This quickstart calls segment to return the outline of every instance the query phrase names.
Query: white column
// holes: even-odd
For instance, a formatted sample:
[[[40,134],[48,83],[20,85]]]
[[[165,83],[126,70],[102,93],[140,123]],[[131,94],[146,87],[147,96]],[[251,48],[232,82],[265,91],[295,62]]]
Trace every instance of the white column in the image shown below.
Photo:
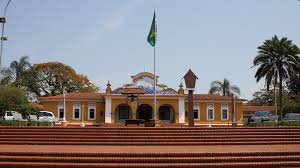
[[[81,116],[81,127],[85,127],[84,120],[84,105],[82,105]]]
[[[111,106],[111,97],[106,97],[105,100],[105,123],[111,123],[111,113],[112,115]]]
[[[185,123],[185,99],[186,98],[183,97],[179,98],[178,104],[179,106],[179,123]]]

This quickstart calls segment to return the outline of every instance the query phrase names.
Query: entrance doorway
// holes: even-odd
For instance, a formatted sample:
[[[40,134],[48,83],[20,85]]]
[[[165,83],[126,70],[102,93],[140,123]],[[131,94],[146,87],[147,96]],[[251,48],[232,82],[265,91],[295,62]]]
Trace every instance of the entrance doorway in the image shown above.
[[[148,120],[152,119],[153,110],[151,106],[147,104],[143,104],[138,107],[137,119],[141,119]]]
[[[159,119],[161,122],[174,123],[175,121],[175,112],[174,108],[170,105],[162,105],[161,107],[160,105],[159,112]]]
[[[122,105],[118,105],[116,109],[116,121],[117,123],[121,123],[125,121],[126,119],[130,119],[131,117],[130,118],[131,113],[131,109],[129,105],[125,104],[120,104]]]

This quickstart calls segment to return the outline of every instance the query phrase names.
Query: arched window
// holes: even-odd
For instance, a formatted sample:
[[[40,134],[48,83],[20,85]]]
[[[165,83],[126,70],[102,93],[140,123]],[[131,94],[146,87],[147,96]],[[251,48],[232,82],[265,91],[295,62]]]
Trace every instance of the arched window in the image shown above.
[[[129,105],[123,104],[122,104],[118,106],[116,110],[117,114],[117,120],[120,120],[118,121],[123,120],[130,119],[130,114],[131,110]]]
[[[174,119],[174,108],[172,106],[168,105],[162,105],[161,107],[160,105],[159,112],[159,120],[166,121],[173,121]]]

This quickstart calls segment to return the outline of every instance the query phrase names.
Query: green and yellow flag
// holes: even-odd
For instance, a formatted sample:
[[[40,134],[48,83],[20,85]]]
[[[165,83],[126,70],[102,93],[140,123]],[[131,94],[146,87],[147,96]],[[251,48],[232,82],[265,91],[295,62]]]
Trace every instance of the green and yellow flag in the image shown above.
[[[155,46],[156,42],[156,32],[157,34],[156,26],[156,22],[155,11],[154,14],[152,22],[150,31],[147,38],[148,43],[152,46]]]

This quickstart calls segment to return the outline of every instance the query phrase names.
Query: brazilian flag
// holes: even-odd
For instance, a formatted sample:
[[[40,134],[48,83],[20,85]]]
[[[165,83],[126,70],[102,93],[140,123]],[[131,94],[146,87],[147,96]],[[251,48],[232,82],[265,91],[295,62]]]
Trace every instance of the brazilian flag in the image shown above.
[[[155,46],[156,42],[156,32],[157,34],[156,26],[156,22],[155,11],[154,14],[152,22],[150,31],[147,38],[148,43],[152,46]]]

